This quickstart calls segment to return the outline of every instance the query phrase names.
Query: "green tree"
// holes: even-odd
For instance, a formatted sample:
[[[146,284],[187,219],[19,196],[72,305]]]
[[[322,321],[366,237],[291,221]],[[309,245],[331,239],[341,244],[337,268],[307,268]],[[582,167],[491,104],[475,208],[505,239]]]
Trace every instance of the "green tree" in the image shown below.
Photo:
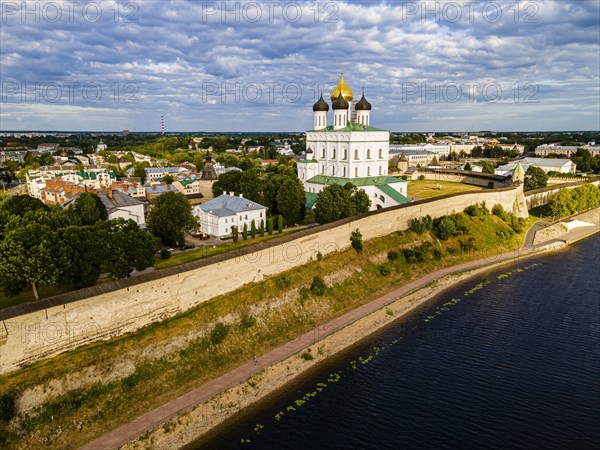
[[[368,211],[371,205],[371,202],[366,192],[353,186],[352,186],[351,190],[350,203],[350,216],[364,213]]]
[[[481,162],[482,172],[485,173],[494,174],[495,169],[493,165],[493,164],[488,161],[483,161]]]
[[[101,220],[107,220],[108,216],[106,207],[96,193],[84,192],[77,196],[71,207],[73,211],[80,219],[82,225],[92,225]]]
[[[248,236],[248,228],[247,223],[244,223],[242,234],[243,240],[247,240]]]
[[[157,197],[152,201],[152,205],[147,220],[147,225],[152,234],[160,238],[164,245],[170,246],[184,242],[184,230],[192,228],[198,223],[192,214],[192,207],[189,201],[183,194],[172,192],[168,192]]]
[[[232,229],[232,238],[234,243],[237,243],[239,239],[239,231],[237,226],[233,226]]]
[[[288,177],[283,182],[279,188],[277,194],[277,202],[279,214],[283,217],[284,223],[291,226],[301,222],[304,219],[306,210],[305,205],[306,199],[304,189],[300,181]]]
[[[174,181],[174,177],[172,175],[168,174],[167,174],[163,177],[163,181],[168,185],[173,183]]]
[[[16,294],[26,286],[31,286],[36,300],[40,299],[38,291],[39,285],[54,285],[58,283],[61,275],[61,265],[57,256],[64,253],[56,232],[48,226],[34,222],[30,222],[8,229],[4,238],[0,243],[0,283],[8,293]]]
[[[66,284],[71,284],[76,288],[80,288],[94,285],[102,272],[103,255],[105,243],[100,238],[100,234],[97,227],[89,226],[70,226],[58,230],[58,236],[62,243],[66,256],[63,260],[61,278],[61,283]]]
[[[240,193],[246,198],[255,202],[259,203],[263,200],[261,199],[260,186],[260,181],[256,170],[252,169],[247,169],[249,170],[244,171],[240,177]]]
[[[254,220],[252,220],[251,225],[251,237],[254,239],[256,236],[257,228],[256,230],[256,225]]]
[[[283,232],[284,224],[283,218],[280,214],[278,217],[277,215],[277,227],[278,233],[282,233]]]
[[[213,184],[212,188],[213,194],[216,197],[228,192],[240,193],[240,180],[243,172],[237,171],[230,171],[222,174],[218,177],[217,181]]]
[[[268,235],[272,235],[273,233],[274,226],[273,222],[273,218],[271,217],[267,219],[267,229]]]
[[[133,176],[141,179],[143,185],[146,181],[146,173],[145,169],[150,165],[146,162],[137,162],[133,164],[134,171],[133,172]]]
[[[467,162],[464,167],[464,170],[467,171],[472,171],[472,167],[469,162]]]
[[[264,219],[261,219],[259,231],[260,237],[264,237],[265,232]]]
[[[112,278],[123,278],[128,276],[134,270],[141,271],[153,265],[155,260],[156,244],[150,233],[143,230],[132,220],[125,220],[119,217],[118,219],[102,222],[98,222],[97,227],[99,235],[104,243],[104,251],[102,255],[103,268]]]
[[[543,170],[539,168],[534,166],[530,166],[525,174],[524,181],[524,190],[526,191],[544,188],[547,184],[548,176]]]
[[[369,210],[371,203],[366,193],[348,182],[345,186],[335,185],[326,186],[318,196],[315,205],[315,220],[321,224],[333,222],[347,217],[365,212]]]

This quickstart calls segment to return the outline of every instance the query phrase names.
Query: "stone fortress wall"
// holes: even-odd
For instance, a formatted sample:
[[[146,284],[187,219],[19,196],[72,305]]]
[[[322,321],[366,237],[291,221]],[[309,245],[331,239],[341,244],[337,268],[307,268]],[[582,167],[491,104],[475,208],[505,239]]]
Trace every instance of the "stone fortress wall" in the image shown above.
[[[498,204],[522,217],[528,216],[522,184],[515,187],[440,197],[369,213],[301,231],[278,239],[243,248],[238,251],[211,257],[176,267],[165,269],[72,292],[40,301],[0,310],[0,374],[12,371],[29,364],[93,342],[132,332],[147,325],[179,314],[205,301],[243,286],[286,271],[310,261],[319,253],[325,254],[349,248],[351,231],[359,228],[365,241],[408,228],[411,219],[429,215],[434,218],[460,211],[472,204],[484,202],[490,207]]]

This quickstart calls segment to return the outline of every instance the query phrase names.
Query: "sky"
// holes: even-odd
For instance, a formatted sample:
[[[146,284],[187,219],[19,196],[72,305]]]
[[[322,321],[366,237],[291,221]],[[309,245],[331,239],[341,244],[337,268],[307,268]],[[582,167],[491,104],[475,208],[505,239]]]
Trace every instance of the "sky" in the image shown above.
[[[371,125],[398,132],[600,130],[600,0],[310,1],[169,1],[165,0],[103,1],[4,1],[0,2],[0,130],[160,131],[162,115],[166,131],[304,131],[312,128],[312,106],[322,90],[327,101],[342,71],[357,101],[363,88],[367,99],[372,103]]]

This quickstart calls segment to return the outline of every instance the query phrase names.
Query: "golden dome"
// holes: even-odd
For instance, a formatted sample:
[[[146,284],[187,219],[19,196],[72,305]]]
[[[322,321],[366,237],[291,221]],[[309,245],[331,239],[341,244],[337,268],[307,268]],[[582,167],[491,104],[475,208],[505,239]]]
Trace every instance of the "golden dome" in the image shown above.
[[[337,99],[341,91],[342,96],[347,102],[351,102],[353,99],[353,93],[351,89],[345,84],[343,72],[341,71],[340,80],[337,86],[336,86],[331,94],[331,101]]]

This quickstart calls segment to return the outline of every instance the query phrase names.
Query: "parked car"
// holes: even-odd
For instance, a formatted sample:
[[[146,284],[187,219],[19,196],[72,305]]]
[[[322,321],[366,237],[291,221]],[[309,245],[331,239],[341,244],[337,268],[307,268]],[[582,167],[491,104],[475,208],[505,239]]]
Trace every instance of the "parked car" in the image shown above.
[[[169,252],[173,252],[174,250],[174,249],[170,247],[167,247],[163,249]]]
[[[192,245],[186,244],[179,247],[179,249],[183,251],[184,250],[196,248]]]

